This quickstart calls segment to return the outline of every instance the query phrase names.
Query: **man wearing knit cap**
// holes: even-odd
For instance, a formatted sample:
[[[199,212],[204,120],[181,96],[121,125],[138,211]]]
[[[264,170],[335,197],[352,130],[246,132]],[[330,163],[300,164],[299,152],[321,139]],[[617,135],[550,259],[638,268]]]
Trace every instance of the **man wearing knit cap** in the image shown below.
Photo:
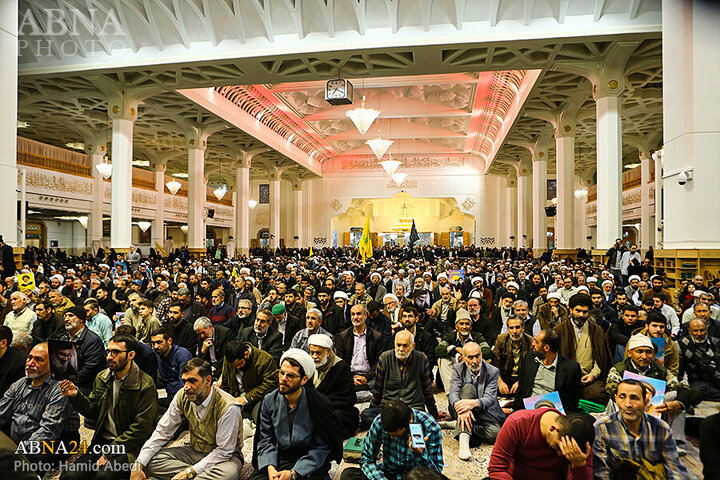
[[[77,382],[74,382],[83,394],[90,395],[96,375],[106,367],[106,357],[104,344],[99,336],[86,327],[86,310],[80,306],[74,306],[65,311],[65,332],[59,339],[76,343],[78,368]]]
[[[356,400],[356,395],[354,387],[353,376],[347,363],[333,352],[333,342],[329,336],[321,334],[314,334],[309,337],[309,352],[314,361],[316,369],[315,373],[311,380],[316,390],[326,396],[332,405],[335,414],[337,418],[339,435],[344,439],[349,438],[355,435],[359,422],[359,412],[355,406]]]
[[[279,372],[279,388],[266,396],[263,400],[253,448],[253,464],[255,471],[250,478],[254,480],[265,480],[269,479],[288,480],[306,479],[321,480],[327,477],[332,459],[340,463],[342,455],[342,443],[332,405],[326,397],[313,388],[305,388],[305,384],[315,376],[316,367],[313,358],[305,351],[298,349],[290,349],[281,356]]]
[[[605,405],[608,397],[605,391],[605,380],[607,372],[611,365],[611,357],[605,333],[600,326],[588,321],[589,312],[592,307],[592,302],[589,296],[584,294],[575,294],[569,300],[570,317],[555,328],[560,338],[560,347],[559,352],[563,357],[577,361],[580,365],[583,375],[581,379],[583,386],[582,398]]]
[[[685,442],[685,411],[688,407],[696,405],[701,401],[699,392],[681,384],[674,374],[655,361],[655,348],[650,338],[642,334],[635,334],[629,340],[627,346],[627,356],[623,361],[616,364],[609,371],[606,384],[606,391],[613,399],[617,391],[618,384],[623,380],[625,372],[630,372],[666,382],[666,391],[663,404],[655,407],[655,411],[662,414],[664,420],[672,427],[673,437],[679,445]],[[611,403],[608,407],[607,413],[614,411],[615,406]]]

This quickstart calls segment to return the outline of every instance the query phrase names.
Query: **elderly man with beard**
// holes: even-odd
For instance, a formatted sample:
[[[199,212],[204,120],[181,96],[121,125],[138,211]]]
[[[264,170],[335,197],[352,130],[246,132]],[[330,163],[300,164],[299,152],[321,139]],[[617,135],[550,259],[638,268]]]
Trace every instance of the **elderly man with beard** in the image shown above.
[[[210,320],[206,317],[200,317],[194,322],[193,327],[198,337],[198,347],[196,352],[196,356],[205,360],[211,365],[213,372],[213,376],[216,380],[220,377],[224,354],[225,347],[228,341],[232,340],[232,334],[230,330],[222,326],[214,326]]]
[[[658,417],[645,413],[652,396],[647,390],[643,382],[633,379],[627,379],[619,382],[614,399],[619,410],[598,420],[595,426],[596,433],[593,444],[594,478],[600,480],[609,480],[617,478],[641,478],[629,461],[639,465],[644,474],[643,478],[655,478],[682,479],[689,478],[687,470],[680,461],[675,441],[667,424]]]
[[[75,343],[77,351],[77,364],[78,368],[77,381],[77,385],[83,394],[88,394],[92,390],[96,375],[102,371],[106,366],[104,353],[105,347],[100,337],[85,326],[86,316],[86,310],[82,307],[78,306],[72,307],[65,313],[65,332],[59,339]]]
[[[663,293],[666,302],[671,303],[672,300],[672,304],[670,306],[674,308],[675,298],[667,289],[663,288],[663,279],[658,275],[653,275],[650,279],[650,287],[642,295],[639,302],[643,302],[644,300],[649,298],[652,299],[655,294]]]
[[[318,334],[323,334],[332,339],[333,335],[322,327],[323,318],[320,310],[311,307],[306,314],[306,327],[296,333],[291,342],[291,348],[299,348],[309,353],[308,343],[308,339],[311,335]]]
[[[70,308],[76,306],[68,298],[64,297],[62,293],[58,290],[51,290],[48,295],[48,297],[53,307],[53,310],[59,315],[64,317],[65,312]]]
[[[50,366],[47,343],[40,343],[33,348],[28,355],[25,364],[25,376],[12,384],[0,400],[0,430],[10,432],[11,439],[18,444],[27,441],[49,442],[58,441],[66,442],[79,441],[79,418],[66,397],[61,394],[58,381],[52,379],[50,375]],[[46,456],[34,458],[30,456],[33,461],[49,461]],[[56,456],[51,460],[60,460],[65,457]]]
[[[278,363],[282,354],[283,348],[282,335],[272,327],[273,317],[271,311],[263,309],[257,312],[253,326],[245,328],[238,337],[238,340],[249,343],[254,346],[266,352]]]
[[[384,297],[387,293],[387,289],[382,283],[382,277],[379,272],[374,272],[370,274],[370,284],[367,290],[367,293],[372,299],[378,303],[382,303]]]
[[[207,315],[214,325],[220,325],[228,328],[233,332],[233,336],[237,335],[239,328],[239,323],[234,309],[229,304],[225,302],[225,291],[221,288],[217,288],[211,292],[211,300],[212,306],[209,310]]]
[[[623,361],[616,364],[609,371],[606,384],[606,392],[613,398],[618,385],[624,377],[625,372],[629,372],[664,381],[667,385],[663,403],[655,407],[656,412],[663,414],[663,418],[672,428],[674,437],[677,443],[685,444],[685,409],[700,403],[700,393],[680,383],[677,377],[661,365],[654,361],[655,355],[655,349],[652,342],[647,336],[638,334],[631,337],[627,345],[627,356]],[[613,412],[615,408],[611,401],[606,412]]]
[[[559,293],[551,293],[547,295],[547,301],[538,308],[537,313],[537,317],[540,323],[540,327],[543,329],[548,329],[553,328],[569,318],[569,312],[566,306],[561,303],[561,297]]]
[[[381,411],[383,405],[392,400],[401,400],[414,409],[426,409],[436,419],[440,418],[436,405],[432,387],[433,379],[432,368],[425,354],[415,350],[414,338],[411,332],[407,330],[402,330],[395,335],[395,348],[382,354],[378,360],[375,375],[375,382],[369,407],[361,413],[361,424],[369,427]]]
[[[450,329],[450,326],[455,324],[455,319],[456,311],[458,308],[458,300],[452,296],[450,289],[447,287],[442,287],[440,291],[441,298],[434,303],[431,308],[431,314],[435,319],[446,331]]]
[[[334,337],[335,350],[338,356],[348,361],[353,377],[353,382],[358,398],[358,402],[367,401],[370,395],[368,391],[373,389],[377,362],[380,355],[384,350],[384,343],[382,334],[367,325],[367,311],[361,304],[351,307],[351,315],[352,327],[342,331]]]
[[[680,339],[679,342],[681,371],[687,373],[690,386],[699,391],[703,400],[720,401],[720,340],[709,336],[707,322],[698,318],[690,321],[689,326],[689,335]]]
[[[342,455],[342,441],[338,433],[337,422],[330,401],[316,389],[304,387],[315,375],[315,363],[307,352],[297,349],[289,349],[281,359],[279,373],[279,388],[266,396],[263,400],[253,448],[253,464],[255,471],[250,480],[295,480],[300,478],[311,480],[322,480],[327,477],[332,459],[340,463]]]
[[[182,367],[183,388],[175,396],[149,439],[145,442],[132,468],[131,480],[143,480],[150,478],[161,480],[182,480],[195,478],[213,480],[236,480],[243,466],[242,446],[244,438],[239,404],[232,396],[214,385],[210,365],[202,359],[193,358]],[[189,424],[190,436],[189,445],[163,448],[185,421]]]
[[[32,326],[37,320],[37,314],[27,307],[29,299],[25,293],[19,292],[14,292],[10,295],[11,311],[5,316],[4,325],[9,326],[15,335],[22,333],[28,334],[31,330]]]
[[[580,365],[583,374],[581,381],[583,387],[582,398],[604,405],[607,403],[608,397],[605,391],[605,379],[611,364],[611,357],[605,333],[601,327],[592,322],[588,322],[589,311],[592,307],[592,302],[589,296],[582,294],[576,294],[570,298],[569,303],[570,318],[554,328],[560,337],[560,345],[559,352],[563,357],[577,361]]]
[[[399,301],[396,295],[391,293],[387,293],[383,298],[383,302],[384,308],[381,312],[390,319],[391,327],[396,329],[399,325],[400,321],[400,314]]]
[[[278,387],[278,373],[276,362],[268,353],[248,343],[234,340],[229,342],[226,348],[222,374],[219,386],[235,398],[242,407],[243,418],[249,419],[257,424],[262,400],[268,393]]]
[[[458,309],[455,319],[455,329],[445,334],[435,350],[436,356],[438,360],[438,372],[446,393],[448,393],[450,388],[450,381],[452,376],[453,366],[462,361],[463,357],[463,347],[466,343],[471,342],[478,343],[483,351],[483,356],[487,358],[492,358],[492,352],[490,347],[480,333],[471,331],[472,323],[469,313],[464,309]]]
[[[467,342],[463,348],[463,362],[454,366],[451,381],[451,385],[448,400],[450,414],[457,419],[457,429],[459,433],[459,444],[458,457],[462,460],[469,460],[472,456],[470,450],[470,440],[493,444],[505,419],[505,414],[497,401],[499,370],[483,360],[480,346],[473,342]]]
[[[500,370],[500,375],[498,381],[499,394],[503,396],[513,396],[517,393],[524,360],[528,353],[532,347],[533,337],[524,332],[522,319],[515,317],[510,317],[507,321],[507,326],[508,332],[500,335],[493,346],[491,364]],[[490,356],[484,354],[484,357],[490,358]]]
[[[240,299],[237,304],[237,308],[236,315],[238,323],[237,324],[237,335],[244,329],[250,326],[254,325],[254,311],[253,304],[250,300],[246,299]]]
[[[316,371],[311,380],[316,390],[326,396],[332,405],[338,424],[338,431],[342,439],[346,439],[355,435],[359,424],[359,410],[355,407],[356,399],[353,378],[349,365],[334,353],[332,340],[327,335],[319,334],[309,336],[309,353],[315,363]]]
[[[102,480],[127,478],[127,464],[133,462],[142,445],[151,433],[157,416],[157,391],[153,380],[138,367],[133,360],[135,353],[135,339],[125,335],[116,335],[109,340],[107,352],[107,368],[97,375],[91,394],[87,396],[69,380],[60,381],[60,387],[62,394],[70,398],[71,403],[81,415],[94,420],[96,427],[88,452],[83,454],[75,463],[85,467],[66,471],[61,474],[61,480],[81,480],[87,478],[89,470],[93,472],[93,478]],[[124,446],[124,454],[100,454],[100,445]]]

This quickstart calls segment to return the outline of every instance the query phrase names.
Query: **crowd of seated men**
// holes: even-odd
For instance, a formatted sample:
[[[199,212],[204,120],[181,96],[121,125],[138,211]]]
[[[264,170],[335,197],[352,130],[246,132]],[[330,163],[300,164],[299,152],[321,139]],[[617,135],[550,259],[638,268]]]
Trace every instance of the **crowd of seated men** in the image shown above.
[[[668,288],[649,260],[640,264],[635,245],[627,250],[619,240],[607,253],[608,263],[553,261],[549,254],[534,260],[531,250],[427,247],[380,249],[362,264],[351,249],[253,251],[249,258],[198,260],[182,255],[142,257],[134,248],[130,254],[72,258],[34,253],[19,272],[2,272],[0,303],[0,470],[11,461],[19,479],[34,463],[60,468],[62,479],[126,479],[237,479],[247,462],[252,462],[254,480],[326,479],[332,463],[342,462],[344,441],[366,431],[358,467],[343,468],[342,479],[439,478],[444,466],[441,427],[452,428],[460,460],[472,460],[474,446],[494,443],[488,469],[489,479],[562,479],[687,478],[681,456],[687,454],[686,414],[703,401],[720,401],[720,311],[718,285],[698,276],[676,291]],[[703,419],[698,432],[705,478],[720,478],[717,442],[720,414]],[[31,448],[43,442],[79,443],[81,421],[93,431],[90,443],[81,451]],[[18,273],[33,273],[34,286],[21,288]],[[655,379],[665,384],[664,399],[655,402]],[[557,393],[558,400],[527,404],[528,399]],[[447,394],[447,412],[437,406],[439,391]],[[245,444],[252,445],[252,459],[242,456]],[[187,444],[172,443],[187,430]]]

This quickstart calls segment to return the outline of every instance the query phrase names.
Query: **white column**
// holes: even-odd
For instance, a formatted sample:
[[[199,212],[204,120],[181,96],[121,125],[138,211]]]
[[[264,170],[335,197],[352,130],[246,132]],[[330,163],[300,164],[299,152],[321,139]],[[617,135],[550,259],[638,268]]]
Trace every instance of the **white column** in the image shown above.
[[[507,203],[507,195],[506,191],[507,187],[507,183],[506,178],[499,176],[493,176],[493,180],[495,180],[497,194],[496,199],[497,197],[497,231],[496,246],[499,247],[508,246],[510,233],[508,231],[508,222],[507,217],[509,214],[509,209]]]
[[[165,240],[164,217],[165,183],[165,176],[166,166],[163,164],[154,164],[152,166],[155,177],[155,189],[157,193],[157,204],[155,212],[155,217],[152,222],[151,231],[151,247],[157,250],[156,244],[164,246]]]
[[[544,251],[547,245],[546,228],[546,216],[544,208],[546,203],[547,193],[547,166],[546,155],[541,159],[533,160],[532,193],[533,201],[532,208],[533,213],[532,217],[533,241],[532,245],[534,250],[539,250]]]
[[[517,202],[517,179],[513,176],[507,180],[506,196],[507,198],[506,203],[507,207],[506,212],[507,237],[506,239],[507,245],[512,247],[518,245],[518,241],[517,228],[518,224],[517,219],[518,215]],[[514,239],[509,238],[514,236]]]
[[[198,249],[205,248],[205,207],[207,191],[204,170],[204,147],[198,148],[198,143],[189,144],[188,155],[188,249]]]
[[[90,154],[90,159],[92,168],[91,172],[93,177],[93,190],[91,212],[88,218],[88,222],[87,237],[88,247],[92,247],[94,241],[102,242],[103,222],[103,215],[104,193],[105,183],[103,178],[95,167],[104,162],[104,156],[106,153],[106,149],[105,145],[92,145],[91,149],[89,145],[86,153]]]
[[[575,248],[573,231],[574,227],[574,189],[573,185],[574,165],[574,127],[565,135],[556,134],[556,159],[557,199],[557,210],[555,236],[555,248],[562,250]]]
[[[113,118],[112,125],[112,165],[113,163],[111,182],[111,247],[117,249],[128,249],[132,241],[132,169],[133,147],[133,128],[134,118]]]
[[[574,242],[575,248],[587,248],[588,243],[587,238],[587,230],[585,210],[587,198],[587,196],[584,196],[578,199],[574,195],[574,191],[573,192],[573,197],[574,207],[573,212],[575,225]],[[574,177],[574,190],[584,188],[582,179],[577,173]]]
[[[641,164],[641,211],[640,226],[639,245],[641,249],[646,250],[652,243],[652,233],[654,229],[654,223],[651,218],[650,211],[650,171],[654,167],[652,159],[648,151],[640,151],[639,157]]]
[[[270,224],[269,231],[271,236],[270,241],[270,248],[278,248],[280,245],[280,177],[277,173],[275,177],[271,179],[269,183],[270,193]]]
[[[720,147],[720,29],[720,12],[716,3],[702,0],[690,0],[683,2],[664,0],[662,4],[663,12],[663,117],[664,153],[663,163],[664,205],[663,249],[720,249],[720,224],[716,208],[720,203],[720,163],[717,158]],[[677,173],[693,168],[693,179],[682,185],[678,184]]]
[[[524,248],[529,247],[532,243],[531,235],[532,233],[532,197],[530,171],[525,167],[521,167],[521,171],[518,174],[518,184],[517,188],[518,194],[517,204],[518,220],[518,226],[517,245]]]
[[[2,67],[0,71],[0,84],[2,88],[0,92],[2,108],[0,115],[0,144],[4,145],[0,152],[0,204],[4,206],[4,211],[0,218],[0,233],[8,245],[17,245],[18,230],[16,210],[17,194],[17,108],[18,48],[17,30],[18,26],[18,0],[0,2],[0,63]]]
[[[305,207],[304,192],[302,188],[303,182],[301,181],[293,182],[293,199],[294,203],[293,207],[294,211],[294,236],[298,236],[298,240],[295,241],[295,247],[301,247],[306,246],[305,235],[305,220],[304,215]]]
[[[596,247],[602,250],[611,247],[617,238],[622,238],[622,120],[620,114],[620,96],[609,94],[596,98],[596,115],[597,119],[596,130],[597,156],[597,230]]]
[[[235,211],[236,215],[235,220],[235,236],[237,255],[246,255],[249,251],[250,246],[249,233],[249,208],[248,203],[250,199],[250,181],[249,176],[250,164],[239,160],[236,164],[236,196]]]

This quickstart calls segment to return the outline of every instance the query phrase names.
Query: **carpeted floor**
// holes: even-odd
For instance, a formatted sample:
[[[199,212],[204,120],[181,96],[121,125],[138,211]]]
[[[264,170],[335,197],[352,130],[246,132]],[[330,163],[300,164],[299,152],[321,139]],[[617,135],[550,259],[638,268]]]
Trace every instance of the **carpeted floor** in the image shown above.
[[[481,479],[487,476],[487,468],[493,445],[484,444],[479,447],[472,449],[473,456],[470,461],[462,461],[457,457],[458,443],[453,436],[453,430],[443,430],[443,456],[445,468],[443,472],[449,479]],[[680,458],[688,470],[690,480],[699,480],[703,479],[702,466],[699,459],[698,440],[689,436],[686,448],[688,454]],[[247,463],[240,476],[240,480],[246,480],[252,474],[253,470],[249,462],[252,455],[252,432],[246,423],[246,440],[243,451]],[[694,415],[703,418],[720,410],[720,403],[712,402],[703,402],[700,406],[696,407]],[[331,480],[339,480],[343,469],[349,466],[358,466],[344,461],[337,465],[333,464],[330,474]],[[447,396],[443,393],[438,393],[436,397],[438,409],[447,411]],[[92,436],[92,431],[82,426],[81,431],[81,438],[89,442]],[[188,440],[187,431],[171,444],[178,445],[186,444]],[[59,472],[53,472],[45,475],[44,480],[56,480],[59,476]],[[364,437],[365,433],[361,433],[357,436]],[[367,404],[361,404],[359,408],[367,406]]]

